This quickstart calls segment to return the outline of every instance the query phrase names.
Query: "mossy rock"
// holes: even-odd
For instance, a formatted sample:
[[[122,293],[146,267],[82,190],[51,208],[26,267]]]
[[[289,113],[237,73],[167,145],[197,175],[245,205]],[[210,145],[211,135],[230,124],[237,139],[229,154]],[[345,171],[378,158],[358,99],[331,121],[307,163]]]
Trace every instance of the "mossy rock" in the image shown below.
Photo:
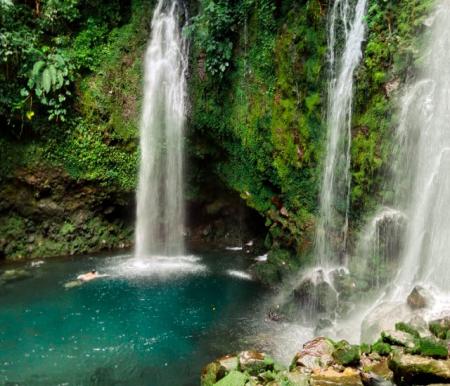
[[[415,341],[415,346],[409,351],[413,354],[415,354],[437,358],[446,359],[448,356],[448,348],[446,343],[432,338],[417,338]]]
[[[257,375],[263,372],[273,370],[275,365],[273,359],[266,355],[266,354],[254,351],[244,351],[238,354],[238,359],[239,363],[238,368],[241,371],[246,372],[252,375]]]
[[[381,334],[381,338],[383,342],[393,345],[406,347],[410,348],[414,347],[415,343],[414,342],[414,336],[409,333],[402,331],[393,330],[389,330],[387,331],[383,331]]]
[[[201,386],[211,386],[213,385],[225,375],[221,365],[218,361],[214,361],[205,366],[202,371],[201,376]]]
[[[346,340],[341,340],[335,344],[335,349],[332,354],[333,358],[338,364],[346,366],[355,366],[359,364],[360,360],[360,350],[359,346],[355,345],[350,345]]]
[[[419,333],[411,324],[403,322],[400,322],[395,324],[395,329],[398,331],[406,332],[416,338],[420,338],[420,334]]]
[[[406,354],[399,352],[395,352],[391,357],[389,361],[389,368],[394,372],[394,380],[397,385],[409,385],[418,384],[418,385],[434,383],[450,383],[450,360],[440,360],[416,355]]]
[[[392,347],[387,343],[380,341],[378,341],[371,345],[371,351],[377,353],[382,356],[386,356],[390,354],[392,351]]]
[[[217,386],[245,386],[247,381],[249,380],[249,376],[241,372],[237,371],[231,371],[230,373],[223,378],[218,382],[212,385]]]
[[[429,324],[429,328],[430,330],[437,338],[442,339],[450,339],[450,317],[446,317],[444,318],[432,321]]]

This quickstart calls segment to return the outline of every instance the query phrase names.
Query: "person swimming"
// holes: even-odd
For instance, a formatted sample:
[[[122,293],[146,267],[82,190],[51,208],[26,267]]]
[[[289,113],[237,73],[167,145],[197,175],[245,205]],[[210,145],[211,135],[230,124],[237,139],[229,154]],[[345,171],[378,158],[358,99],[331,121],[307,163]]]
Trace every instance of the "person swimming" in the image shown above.
[[[64,288],[68,289],[80,286],[84,283],[87,282],[91,281],[98,278],[110,276],[107,274],[100,274],[94,269],[91,270],[91,271],[77,276],[76,280],[72,280],[63,284]]]
[[[106,275],[101,275],[94,269],[91,270],[91,271],[84,274],[79,275],[77,278],[77,280],[84,282],[90,281],[100,277],[104,276]]]

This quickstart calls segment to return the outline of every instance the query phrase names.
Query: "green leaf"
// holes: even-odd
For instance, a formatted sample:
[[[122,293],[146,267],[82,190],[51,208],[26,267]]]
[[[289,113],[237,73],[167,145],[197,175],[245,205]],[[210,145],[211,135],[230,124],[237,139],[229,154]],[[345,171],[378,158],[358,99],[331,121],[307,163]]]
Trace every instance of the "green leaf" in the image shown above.
[[[51,76],[50,72],[48,68],[47,68],[43,71],[42,76],[42,81],[41,79],[42,86],[46,94],[50,92],[52,83],[51,82]]]
[[[51,80],[51,84],[54,86],[56,85],[57,81],[57,71],[54,65],[50,65],[48,68]]]
[[[39,61],[34,64],[31,75],[33,77],[37,77],[37,76],[40,72],[43,67],[45,66],[45,62],[43,61]]]

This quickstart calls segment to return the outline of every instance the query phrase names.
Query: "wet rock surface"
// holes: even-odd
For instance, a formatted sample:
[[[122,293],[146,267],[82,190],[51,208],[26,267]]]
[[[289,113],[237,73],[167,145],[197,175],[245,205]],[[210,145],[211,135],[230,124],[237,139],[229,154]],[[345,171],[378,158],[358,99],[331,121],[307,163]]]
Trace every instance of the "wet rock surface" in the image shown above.
[[[394,322],[394,328],[382,332],[373,344],[352,345],[346,341],[335,342],[325,337],[318,337],[304,344],[294,357],[288,370],[276,363],[263,352],[247,351],[217,359],[206,366],[202,374],[201,386],[251,386],[255,385],[262,386],[358,386],[429,385],[450,384],[450,360],[448,356],[448,343],[447,336],[450,326],[450,318],[446,317],[427,323],[421,319],[413,319],[408,322]]]

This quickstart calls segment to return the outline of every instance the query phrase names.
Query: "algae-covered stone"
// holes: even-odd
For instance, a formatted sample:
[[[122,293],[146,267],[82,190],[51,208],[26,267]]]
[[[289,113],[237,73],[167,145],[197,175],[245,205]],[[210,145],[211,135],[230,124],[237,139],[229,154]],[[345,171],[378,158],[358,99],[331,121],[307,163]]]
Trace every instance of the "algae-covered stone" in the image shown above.
[[[238,367],[240,371],[245,371],[252,375],[256,375],[260,373],[274,368],[274,361],[268,356],[264,353],[253,351],[244,351],[238,354],[238,359],[239,363]]]
[[[448,356],[448,349],[447,344],[434,338],[418,338],[415,340],[415,344],[410,353],[416,354],[433,357],[434,358],[441,358],[446,359]]]
[[[342,373],[332,368],[325,369],[321,369],[314,372],[311,376],[311,385],[314,386],[363,386],[359,371],[355,369],[348,367]]]
[[[219,362],[217,360],[206,365],[203,369],[201,375],[201,386],[211,386],[213,385],[219,380],[225,376],[225,373],[222,368]]]
[[[450,337],[450,316],[449,318],[448,316],[443,318],[432,321],[429,324],[429,328],[432,333],[438,338],[443,339],[449,339]]]
[[[247,382],[248,380],[249,382],[249,376],[246,374],[236,371],[231,371],[230,373],[223,378],[218,382],[213,385],[216,386],[245,386]]]
[[[415,346],[414,340],[414,336],[404,331],[389,330],[387,331],[383,331],[381,334],[382,341],[389,344],[411,348]]]
[[[332,355],[334,359],[338,364],[346,366],[358,365],[360,361],[360,351],[359,346],[355,345],[350,345],[347,341],[343,340],[335,344],[335,348]]]
[[[408,333],[414,337],[417,338],[421,337],[419,333],[411,324],[403,322],[400,322],[395,324],[395,329],[398,331],[402,331]]]
[[[378,354],[382,356],[386,356],[390,354],[392,351],[392,350],[391,346],[387,343],[380,341],[376,341],[371,347],[372,352],[378,353]]]
[[[334,350],[334,346],[332,342],[328,339],[323,337],[318,337],[304,344],[302,350],[297,353],[294,358],[292,363],[291,368],[299,367],[303,367],[312,370],[319,368],[323,368],[328,366],[333,363],[333,359],[332,355]]]
[[[389,361],[389,368],[393,371],[395,384],[404,385],[420,384],[441,383],[439,382],[450,383],[450,360],[439,360],[428,357],[424,357],[416,355],[406,354],[399,352],[395,352],[391,357]]]

